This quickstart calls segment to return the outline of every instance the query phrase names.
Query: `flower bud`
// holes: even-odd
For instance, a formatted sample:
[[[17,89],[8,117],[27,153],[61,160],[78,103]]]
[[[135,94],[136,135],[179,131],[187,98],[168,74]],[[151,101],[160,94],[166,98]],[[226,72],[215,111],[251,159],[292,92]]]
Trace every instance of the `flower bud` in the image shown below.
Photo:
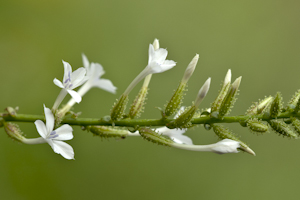
[[[94,135],[99,136],[103,138],[109,138],[113,137],[116,138],[120,138],[124,139],[129,133],[129,131],[127,130],[105,126],[87,126],[86,129],[94,134]]]
[[[4,128],[9,137],[10,137],[14,140],[20,142],[22,142],[25,138],[24,139],[23,134],[18,125],[10,122],[4,122]]]
[[[171,121],[168,125],[167,123],[167,127],[171,129],[174,128],[185,128],[190,126],[189,122],[190,122],[198,108],[200,104],[206,95],[208,91],[210,86],[211,78],[208,78],[204,84],[199,91],[194,103],[191,107],[187,109],[181,114],[173,121]]]
[[[126,108],[126,106],[128,102],[128,95],[126,95],[122,94],[121,96],[114,105],[114,106],[111,112],[111,119],[112,121],[116,121],[120,119],[124,116],[125,113],[124,112]]]
[[[171,146],[172,143],[174,143],[173,141],[154,131],[149,128],[141,128],[138,130],[141,136],[145,139],[151,142],[158,144],[158,145]]]
[[[218,110],[219,110],[222,103],[225,98],[226,95],[230,87],[231,81],[231,70],[229,69],[225,77],[225,79],[221,89],[217,97],[213,103],[212,103],[211,107],[211,111],[212,113],[214,112],[218,112]]]
[[[297,105],[298,102],[300,98],[300,90],[298,90],[294,95],[291,100],[290,100],[288,104],[287,109],[290,109],[290,111],[294,110]],[[297,112],[300,110],[296,111]]]
[[[261,121],[259,121],[259,120],[255,118],[256,119],[251,119],[247,121],[247,126],[251,131],[261,134],[267,132],[269,128],[269,126]]]
[[[270,110],[270,118],[276,118],[280,113],[282,109],[282,100],[281,93],[279,92],[277,92],[276,96],[271,105]]]
[[[199,56],[197,53],[196,55],[192,60],[188,66],[180,83],[178,87],[170,100],[167,105],[165,111],[164,115],[167,117],[170,116],[176,112],[176,111],[180,106],[182,102],[183,97],[185,94],[184,92],[186,91],[187,83],[189,79],[192,75],[198,62]]]
[[[236,137],[232,132],[222,126],[213,124],[212,126],[215,133],[220,139],[230,139],[239,142],[241,147],[239,148],[242,150],[250,154],[255,155],[255,152],[251,149],[250,149],[248,145],[247,145]]]
[[[241,76],[235,80],[228,91],[226,96],[224,100],[223,100],[219,110],[219,117],[221,117],[221,118],[230,112],[230,110],[233,106],[236,100],[235,96],[236,96],[241,80],[242,77]]]
[[[144,106],[146,98],[148,92],[148,88],[146,87],[142,87],[139,92],[132,104],[129,113],[129,117],[132,119],[136,117],[139,117],[144,108]]]
[[[288,126],[285,122],[278,120],[272,120],[268,121],[268,122],[274,131],[280,134],[281,135],[291,138],[297,139],[298,137],[296,133],[291,129],[289,125]]]
[[[290,117],[290,118],[292,121],[292,125],[297,133],[298,133],[298,137],[300,134],[300,120],[294,117]]]
[[[262,100],[257,103],[257,102],[253,105],[247,110],[246,115],[257,115],[263,113],[269,105],[270,105],[274,98],[271,96],[269,96]]]

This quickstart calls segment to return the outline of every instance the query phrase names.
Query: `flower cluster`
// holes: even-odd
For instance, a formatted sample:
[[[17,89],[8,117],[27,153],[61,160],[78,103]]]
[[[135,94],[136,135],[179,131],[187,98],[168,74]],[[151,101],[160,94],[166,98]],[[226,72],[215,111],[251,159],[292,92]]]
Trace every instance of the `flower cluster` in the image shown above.
[[[92,132],[96,135],[104,137],[119,137],[123,138],[127,136],[140,136],[152,142],[181,149],[196,151],[208,151],[220,154],[227,153],[237,153],[239,148],[243,150],[247,149],[238,139],[222,137],[223,140],[214,144],[206,145],[194,145],[191,138],[183,134],[192,126],[191,122],[196,116],[200,117],[197,109],[210,89],[211,78],[208,78],[200,89],[193,104],[186,108],[180,107],[187,84],[195,69],[199,58],[197,53],[188,66],[178,87],[162,114],[162,119],[166,119],[170,116],[177,112],[174,118],[169,121],[166,126],[154,129],[146,127],[139,128],[133,133],[121,128],[114,127],[114,123],[121,119],[138,117],[143,109],[144,102],[146,98],[148,86],[150,82],[152,74],[161,73],[173,68],[177,64],[172,60],[167,60],[168,51],[164,48],[160,48],[158,40],[156,38],[152,44],[150,44],[148,52],[149,56],[147,65],[130,84],[115,104],[111,112],[110,119],[108,119],[112,126],[86,126],[85,129]],[[37,138],[28,139],[22,136],[19,129],[11,124],[5,124],[8,135],[18,141],[28,144],[33,144],[48,143],[52,148],[54,152],[60,154],[67,159],[74,159],[74,151],[72,147],[63,141],[73,139],[73,128],[68,124],[61,125],[61,121],[74,105],[81,102],[83,97],[91,88],[96,87],[114,94],[116,93],[116,88],[110,80],[100,78],[105,73],[103,67],[98,63],[90,63],[85,55],[82,53],[83,66],[74,71],[68,62],[63,61],[64,71],[63,81],[56,79],[52,80],[61,90],[55,101],[51,110],[44,105],[45,122],[38,120],[35,121],[36,128],[41,137]],[[229,70],[226,76],[222,90],[216,101],[212,104],[212,111],[206,113],[212,117],[220,118],[227,114],[240,84],[241,78],[238,78],[231,86],[231,71]],[[143,86],[130,108],[130,113],[126,115],[125,110],[129,94],[136,85],[145,78]],[[70,94],[71,98],[61,109],[60,106],[67,94]],[[222,130],[216,126],[212,126],[217,130]],[[77,87],[81,87],[76,91]],[[222,133],[227,131],[221,131]]]

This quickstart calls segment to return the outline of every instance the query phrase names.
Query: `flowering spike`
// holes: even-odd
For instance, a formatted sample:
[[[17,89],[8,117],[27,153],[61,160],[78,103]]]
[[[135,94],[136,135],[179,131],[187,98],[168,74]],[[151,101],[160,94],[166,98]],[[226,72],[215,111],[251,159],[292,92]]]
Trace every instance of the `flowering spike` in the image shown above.
[[[127,130],[105,126],[87,126],[86,129],[94,134],[94,135],[99,136],[103,138],[109,138],[113,137],[116,138],[120,138],[124,139],[130,132]]]
[[[268,122],[274,131],[280,134],[281,135],[291,138],[297,139],[298,137],[296,133],[291,129],[289,125],[288,126],[285,122],[278,120],[272,120],[268,121]]]
[[[248,110],[247,109],[246,115],[257,115],[263,113],[266,109],[272,102],[274,98],[271,96],[269,96],[262,100],[257,103],[257,102],[252,105],[251,106]]]
[[[180,114],[178,118],[168,124],[167,125],[168,128],[184,128],[189,127],[189,124],[188,124],[193,117],[199,106],[202,101],[206,95],[208,91],[210,86],[211,78],[208,78],[199,91],[196,98],[194,103],[190,108],[185,110],[182,114]]]
[[[227,94],[220,107],[219,113],[219,117],[222,117],[229,113],[231,108],[232,108],[234,103],[235,103],[236,99],[235,97],[237,93],[241,80],[242,77],[241,76],[235,80],[231,86]]]
[[[251,149],[250,149],[248,145],[247,145],[236,137],[237,136],[234,136],[232,132],[222,126],[213,124],[212,126],[215,133],[220,139],[230,139],[239,142],[241,146],[240,149],[250,154],[255,155],[255,152]]]
[[[116,121],[120,119],[124,116],[125,113],[124,112],[126,108],[126,106],[128,102],[128,96],[123,94],[121,96],[114,105],[114,106],[111,112],[111,119],[112,121]]]
[[[161,145],[167,146],[171,146],[172,143],[174,143],[173,141],[154,131],[149,128],[141,128],[138,130],[141,136],[145,139],[151,142]]]
[[[282,100],[281,93],[279,92],[277,92],[276,96],[271,105],[270,110],[270,118],[276,118],[280,113],[282,109]]]
[[[227,93],[230,87],[231,83],[231,70],[229,69],[225,77],[224,82],[220,91],[217,97],[213,103],[212,103],[211,107],[211,111],[212,113],[214,112],[218,112],[218,111],[220,108],[223,101],[224,100]]]
[[[264,133],[268,131],[269,127],[268,125],[260,121],[256,118],[252,119],[251,119],[247,121],[247,127],[252,131],[256,133],[260,134]]]

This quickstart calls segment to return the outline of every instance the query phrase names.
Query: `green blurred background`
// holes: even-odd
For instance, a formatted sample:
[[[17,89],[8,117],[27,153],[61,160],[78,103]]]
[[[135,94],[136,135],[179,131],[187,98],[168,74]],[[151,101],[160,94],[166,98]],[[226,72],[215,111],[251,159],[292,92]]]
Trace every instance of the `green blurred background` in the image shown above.
[[[1,95],[0,104],[3,109],[8,106],[20,106],[19,113],[43,114],[43,103],[48,107],[52,106],[60,90],[52,82],[55,77],[61,80],[63,76],[62,59],[69,62],[75,69],[82,66],[81,53],[85,53],[90,61],[101,63],[107,73],[102,77],[110,79],[118,88],[118,94],[114,95],[98,89],[92,89],[75,108],[76,112],[82,111],[82,117],[100,117],[109,114],[112,105],[135,76],[146,66],[148,57],[148,45],[157,37],[160,41],[161,47],[169,49],[168,58],[177,62],[177,66],[170,71],[153,76],[150,86],[150,93],[143,118],[157,118],[161,115],[155,107],[163,107],[180,80],[187,65],[197,52],[200,56],[198,66],[189,83],[189,89],[183,103],[188,106],[194,99],[200,87],[208,77],[212,77],[211,89],[201,106],[207,108],[214,99],[228,69],[233,71],[233,79],[243,75],[239,98],[231,114],[236,115],[243,114],[251,103],[267,95],[272,95],[281,90],[286,103],[300,86],[299,72],[300,62],[300,21],[300,1],[290,0],[272,0],[258,1],[228,0],[211,1],[196,0],[174,1],[168,0],[136,1],[108,1],[98,0],[74,1],[60,0],[46,1],[30,0],[26,1],[2,0],[0,4],[0,41]],[[75,161],[69,161],[54,153],[49,145],[23,145],[13,141],[7,137],[2,128],[0,132],[0,199],[297,199],[299,184],[300,146],[299,141],[280,137],[272,132],[258,137],[236,123],[228,126],[242,138],[257,153],[256,157],[245,153],[221,155],[211,153],[191,152],[154,145],[138,137],[121,140],[103,140],[89,133],[81,131],[79,126],[74,128],[74,139],[69,142],[75,150]],[[196,144],[206,144],[216,142],[217,138],[212,131],[206,131],[200,127],[186,132]],[[22,129],[28,137],[39,137],[34,124],[20,123]],[[131,92],[131,100],[135,95],[138,88]]]

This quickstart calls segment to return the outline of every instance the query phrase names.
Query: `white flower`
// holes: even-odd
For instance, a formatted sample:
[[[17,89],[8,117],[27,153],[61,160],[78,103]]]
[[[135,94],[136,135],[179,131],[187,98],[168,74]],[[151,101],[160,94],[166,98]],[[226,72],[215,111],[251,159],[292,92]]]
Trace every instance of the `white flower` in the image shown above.
[[[74,89],[81,85],[85,82],[87,81],[86,73],[86,69],[82,67],[78,69],[73,72],[70,64],[64,61],[63,60],[64,68],[64,73],[63,82],[62,82],[55,78],[54,81],[53,79],[54,84],[63,89],[63,91],[64,95],[59,95],[58,99],[55,101],[58,101],[57,105],[53,107],[56,108],[57,108],[65,96],[67,94],[65,94],[67,91],[78,104],[80,102],[82,98],[81,97],[77,92],[72,89]]]
[[[65,140],[70,140],[74,137],[73,136],[72,132],[73,130],[71,126],[67,124],[63,125],[55,130],[53,130],[54,126],[54,117],[50,109],[44,106],[44,109],[46,121],[46,126],[43,121],[39,120],[36,120],[35,123],[37,130],[43,139],[51,146],[55,153],[61,154],[64,158],[69,159],[74,159],[74,152],[72,147],[68,144],[62,141]]]
[[[176,65],[176,64],[177,63],[172,60],[166,60],[166,59],[168,52],[166,49],[160,48],[159,48],[155,50],[154,46],[151,43],[149,46],[149,53],[148,64],[144,70],[135,78],[127,88],[123,94],[127,96],[130,92],[136,85],[138,83],[148,75],[151,74],[157,73],[161,73],[170,69]],[[155,42],[158,43],[158,41],[156,38]],[[158,45],[154,45],[157,47],[158,47]]]
[[[82,97],[90,88],[95,87],[102,89],[112,93],[116,93],[116,88],[109,79],[103,79],[99,78],[106,72],[102,69],[104,68],[98,63],[92,63],[90,64],[87,58],[84,54],[82,54],[83,64],[86,70],[86,75],[87,73],[88,80],[78,91],[78,92]]]
[[[166,60],[166,59],[168,52],[166,49],[160,48],[156,50],[155,50],[153,45],[151,43],[149,46],[149,53],[148,64],[147,68],[151,69],[150,70],[149,74],[157,73],[161,73],[170,69],[176,65],[176,64],[177,63],[172,60]]]

